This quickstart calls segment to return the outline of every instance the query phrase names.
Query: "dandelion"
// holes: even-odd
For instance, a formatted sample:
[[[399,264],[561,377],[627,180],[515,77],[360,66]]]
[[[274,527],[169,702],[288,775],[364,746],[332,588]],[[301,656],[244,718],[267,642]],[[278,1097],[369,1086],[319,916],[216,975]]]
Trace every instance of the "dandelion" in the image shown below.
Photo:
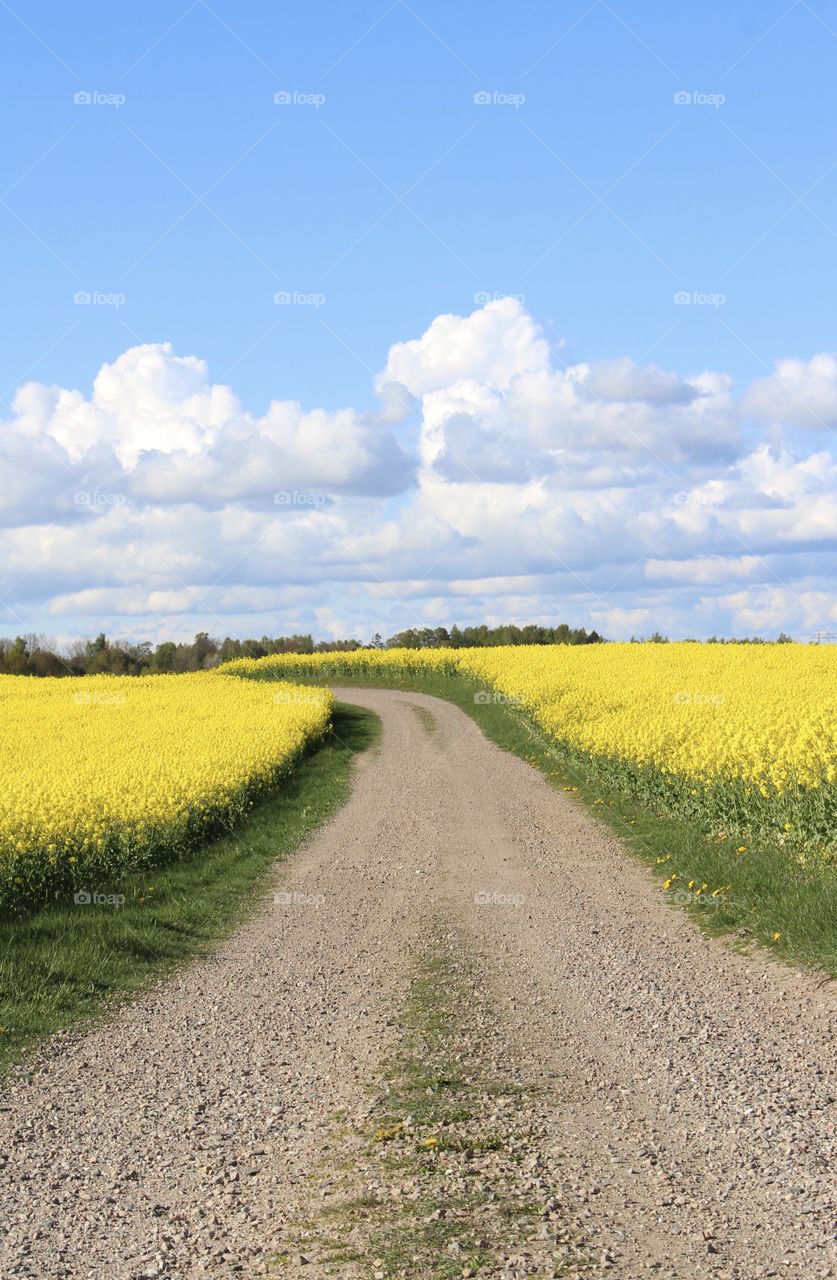
[[[377,1141],[385,1142],[390,1141],[399,1135],[404,1130],[404,1124],[400,1122],[390,1126],[384,1126],[377,1128],[375,1136]]]

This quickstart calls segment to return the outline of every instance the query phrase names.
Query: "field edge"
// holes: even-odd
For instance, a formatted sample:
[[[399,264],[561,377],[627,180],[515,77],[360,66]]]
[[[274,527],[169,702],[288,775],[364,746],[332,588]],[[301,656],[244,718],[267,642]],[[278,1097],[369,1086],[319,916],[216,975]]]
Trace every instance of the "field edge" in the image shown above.
[[[714,843],[707,832],[681,818],[657,814],[569,759],[526,715],[503,699],[484,699],[479,682],[453,675],[372,677],[307,675],[295,668],[292,683],[325,686],[334,689],[368,688],[423,693],[451,702],[472,718],[491,741],[539,769],[554,788],[568,792],[597,820],[619,837],[626,849],[647,866],[672,905],[688,911],[708,936],[719,937],[742,951],[755,944],[782,962],[822,971],[824,977],[837,977],[837,874],[824,869],[805,870],[790,863],[781,849],[753,845],[746,860],[740,857],[733,846]],[[695,887],[708,886],[702,894],[686,888],[691,881]],[[713,896],[724,885],[728,891]]]
[[[20,919],[0,920],[0,1090],[9,1074],[27,1073],[39,1048],[50,1037],[107,1016],[120,1002],[142,993],[180,967],[205,954],[230,935],[260,899],[272,872],[338,811],[350,796],[353,757],[377,744],[381,729],[378,717],[360,707],[336,705],[331,735],[299,761],[293,773],[261,800],[244,823],[232,832],[212,839],[183,859],[120,878],[118,888],[125,905],[47,905]]]

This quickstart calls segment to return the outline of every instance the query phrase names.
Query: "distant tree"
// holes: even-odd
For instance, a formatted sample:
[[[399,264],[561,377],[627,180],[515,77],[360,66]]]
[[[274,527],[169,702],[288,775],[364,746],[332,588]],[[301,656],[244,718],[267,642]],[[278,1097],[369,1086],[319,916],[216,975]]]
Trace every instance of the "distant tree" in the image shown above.
[[[475,627],[460,628],[454,624],[449,633],[445,627],[429,628],[412,628],[395,634],[386,641],[386,647],[420,648],[445,646],[458,647],[482,647],[506,645],[533,645],[602,643],[602,637],[595,631],[588,633],[584,628],[572,629],[565,623],[555,627],[544,627],[533,623],[520,627],[511,623],[491,628],[483,624]]]
[[[26,674],[28,669],[29,652],[27,643],[24,637],[18,635],[11,645],[5,657],[5,664],[8,674]]]
[[[151,657],[150,668],[153,672],[164,673],[170,673],[174,671],[177,651],[177,645],[171,641],[164,641],[157,645]]]

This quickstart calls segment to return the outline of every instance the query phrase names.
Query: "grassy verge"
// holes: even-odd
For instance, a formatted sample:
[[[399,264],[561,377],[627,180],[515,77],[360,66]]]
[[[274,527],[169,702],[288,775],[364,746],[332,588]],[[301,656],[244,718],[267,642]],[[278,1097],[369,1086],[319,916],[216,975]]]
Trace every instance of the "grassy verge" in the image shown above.
[[[479,982],[458,942],[437,921],[428,921],[426,942],[413,963],[408,997],[399,1018],[403,1037],[374,1088],[375,1101],[370,1118],[354,1128],[339,1116],[321,1168],[322,1188],[311,1186],[311,1209],[289,1240],[289,1251],[274,1260],[278,1271],[301,1257],[316,1265],[317,1274],[344,1277],[374,1276],[389,1280],[450,1280],[487,1273],[494,1275],[524,1250],[530,1272],[558,1276],[587,1264],[582,1228],[559,1203],[559,1171],[544,1154],[541,1141],[550,1128],[532,1090],[522,1084],[517,1062],[487,1063],[489,1055]]]
[[[489,739],[542,770],[555,787],[569,791],[621,837],[629,849],[652,869],[672,902],[690,911],[710,934],[732,935],[741,946],[754,939],[790,963],[818,968],[832,975],[837,974],[837,872],[822,866],[800,867],[781,846],[769,842],[752,844],[739,854],[737,841],[721,841],[696,818],[689,821],[660,814],[602,780],[568,756],[515,707],[501,701],[475,702],[476,684],[464,678],[441,675],[376,678],[368,675],[330,679],[329,684],[344,687],[378,687],[427,693],[448,700],[471,716]],[[293,671],[294,683],[323,684],[323,679]]]
[[[0,1076],[41,1038],[102,1010],[110,999],[138,991],[189,958],[205,951],[235,927],[275,861],[290,853],[343,803],[348,793],[352,756],[373,744],[380,726],[375,716],[356,707],[336,706],[333,734],[316,752],[303,759],[291,778],[256,808],[238,831],[217,839],[177,863],[96,886],[100,895],[125,897],[121,905],[72,902],[46,907],[21,920],[0,923]]]

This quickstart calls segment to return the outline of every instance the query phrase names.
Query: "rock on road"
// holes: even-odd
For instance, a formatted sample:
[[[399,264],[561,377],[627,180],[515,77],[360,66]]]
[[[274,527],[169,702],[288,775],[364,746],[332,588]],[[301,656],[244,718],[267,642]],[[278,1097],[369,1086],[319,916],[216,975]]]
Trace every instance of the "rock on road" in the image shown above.
[[[283,1245],[286,1208],[306,1185],[336,1111],[363,1112],[371,1077],[399,1038],[398,1015],[409,963],[431,918],[441,917],[460,933],[496,1015],[496,1032],[509,1057],[542,1083],[551,1143],[585,1196],[590,1224],[611,1276],[743,1280],[774,1275],[806,1280],[835,1275],[835,998],[832,986],[705,938],[686,915],[667,906],[651,876],[605,829],[528,765],[489,743],[461,710],[424,694],[350,689],[336,695],[377,712],[385,726],[381,745],[357,760],[352,796],[340,813],[276,871],[268,893],[242,928],[214,952],[115,1012],[106,1024],[58,1036],[40,1053],[36,1071],[0,1095],[0,1278],[122,1280],[263,1275]]]

